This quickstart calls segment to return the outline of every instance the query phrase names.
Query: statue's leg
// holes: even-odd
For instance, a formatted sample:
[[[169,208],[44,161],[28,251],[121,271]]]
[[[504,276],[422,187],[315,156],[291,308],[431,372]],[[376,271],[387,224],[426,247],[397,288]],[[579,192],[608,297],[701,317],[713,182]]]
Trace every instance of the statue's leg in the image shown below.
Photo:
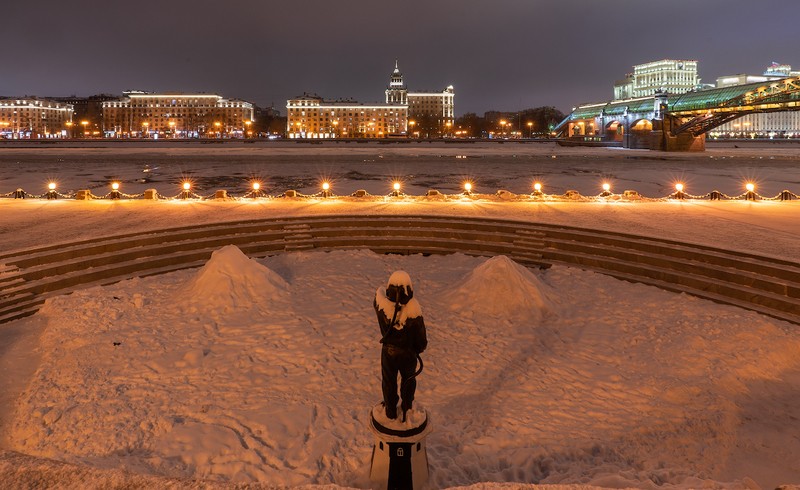
[[[388,354],[387,349],[383,348],[381,355],[382,385],[382,391],[386,414],[388,418],[393,419],[397,418],[397,405],[399,400],[397,383],[398,369],[395,357]]]
[[[402,400],[401,407],[403,414],[412,408],[416,387],[416,380],[413,376],[415,372],[417,364],[416,356],[412,353],[408,353],[407,355],[402,356],[399,368],[402,380],[401,385],[401,393],[400,393]]]

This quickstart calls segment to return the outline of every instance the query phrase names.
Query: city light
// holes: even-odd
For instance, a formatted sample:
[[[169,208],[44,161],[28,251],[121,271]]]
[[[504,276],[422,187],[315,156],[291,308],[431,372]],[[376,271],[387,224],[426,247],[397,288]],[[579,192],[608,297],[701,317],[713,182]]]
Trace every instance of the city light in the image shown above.
[[[400,183],[398,182],[394,182],[393,187],[393,188],[395,191],[399,191],[401,187]]]
[[[747,191],[751,193],[754,192],[755,188],[755,185],[752,183],[747,183],[745,187]]]
[[[48,188],[50,191],[54,191],[56,188],[57,187],[55,182],[51,182],[48,184]]]
[[[542,189],[542,184],[538,182],[534,183],[533,187],[536,193],[541,193]]]
[[[611,185],[608,183],[603,183],[602,186],[603,191],[605,192],[609,192],[611,188]]]
[[[470,194],[472,190],[473,186],[471,182],[467,182],[463,185],[465,192],[465,194]]]
[[[684,188],[684,186],[682,183],[678,183],[674,185],[677,192],[683,192]]]
[[[191,188],[191,183],[187,181],[182,184],[183,191],[189,191]]]
[[[112,190],[117,191],[118,191],[120,187],[120,183],[118,182],[114,182],[111,184]]]
[[[330,190],[330,184],[327,182],[323,182],[322,184],[322,188],[325,192],[326,191]]]
[[[261,184],[258,182],[253,182],[252,185],[252,189],[257,192],[258,191],[260,190]]]

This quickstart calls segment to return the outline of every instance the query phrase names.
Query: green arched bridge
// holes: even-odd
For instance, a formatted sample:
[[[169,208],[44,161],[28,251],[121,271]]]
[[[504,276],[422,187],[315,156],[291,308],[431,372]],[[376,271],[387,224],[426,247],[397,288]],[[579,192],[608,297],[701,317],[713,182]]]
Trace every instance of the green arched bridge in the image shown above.
[[[770,81],[713,89],[693,91],[678,95],[659,93],[653,96],[582,105],[577,107],[555,129],[563,138],[563,144],[609,146],[621,146],[627,148],[643,148],[668,151],[700,151],[704,150],[704,133],[739,117],[754,113],[800,110],[800,77],[790,77]]]

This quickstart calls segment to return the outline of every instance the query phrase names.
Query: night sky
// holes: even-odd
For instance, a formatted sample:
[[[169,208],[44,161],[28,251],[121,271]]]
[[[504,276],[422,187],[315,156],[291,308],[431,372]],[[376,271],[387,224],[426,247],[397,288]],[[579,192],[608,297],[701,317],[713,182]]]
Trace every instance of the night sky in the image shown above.
[[[1,10],[4,67],[0,75],[0,95],[85,96],[101,93],[119,94],[124,90],[203,92],[248,100],[262,106],[273,105],[285,114],[286,99],[310,91],[330,99],[351,97],[361,102],[384,102],[384,90],[397,58],[409,90],[440,90],[451,84],[456,88],[456,114],[552,105],[566,112],[579,103],[611,99],[613,83],[631,71],[634,64],[666,58],[697,59],[702,82],[712,83],[720,76],[742,73],[761,74],[771,61],[789,64],[800,71],[800,0],[407,0],[394,2],[375,0],[310,0],[291,2],[264,0],[171,0],[127,2],[87,0],[40,0],[36,2],[5,2]]]

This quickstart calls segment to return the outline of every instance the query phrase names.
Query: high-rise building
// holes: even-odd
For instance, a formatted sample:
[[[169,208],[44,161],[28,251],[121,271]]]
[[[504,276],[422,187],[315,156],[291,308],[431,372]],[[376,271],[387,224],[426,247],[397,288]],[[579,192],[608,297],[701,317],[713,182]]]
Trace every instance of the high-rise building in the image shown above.
[[[72,115],[74,106],[53,100],[35,97],[7,98],[0,98],[0,138],[15,139],[59,138],[72,136],[73,126]]]
[[[225,98],[212,94],[156,94],[137,91],[124,92],[124,97],[103,102],[103,125],[105,136],[115,138],[144,137],[156,138],[160,137],[179,138],[214,137],[218,138],[243,137],[248,131],[254,120],[253,104],[242,100]]]
[[[670,94],[681,94],[697,88],[701,82],[698,76],[696,60],[675,60],[666,59],[633,66],[634,70],[632,74],[628,74],[625,79],[616,82],[614,86],[614,100],[629,98],[646,97],[654,95],[658,91],[666,92]]]

